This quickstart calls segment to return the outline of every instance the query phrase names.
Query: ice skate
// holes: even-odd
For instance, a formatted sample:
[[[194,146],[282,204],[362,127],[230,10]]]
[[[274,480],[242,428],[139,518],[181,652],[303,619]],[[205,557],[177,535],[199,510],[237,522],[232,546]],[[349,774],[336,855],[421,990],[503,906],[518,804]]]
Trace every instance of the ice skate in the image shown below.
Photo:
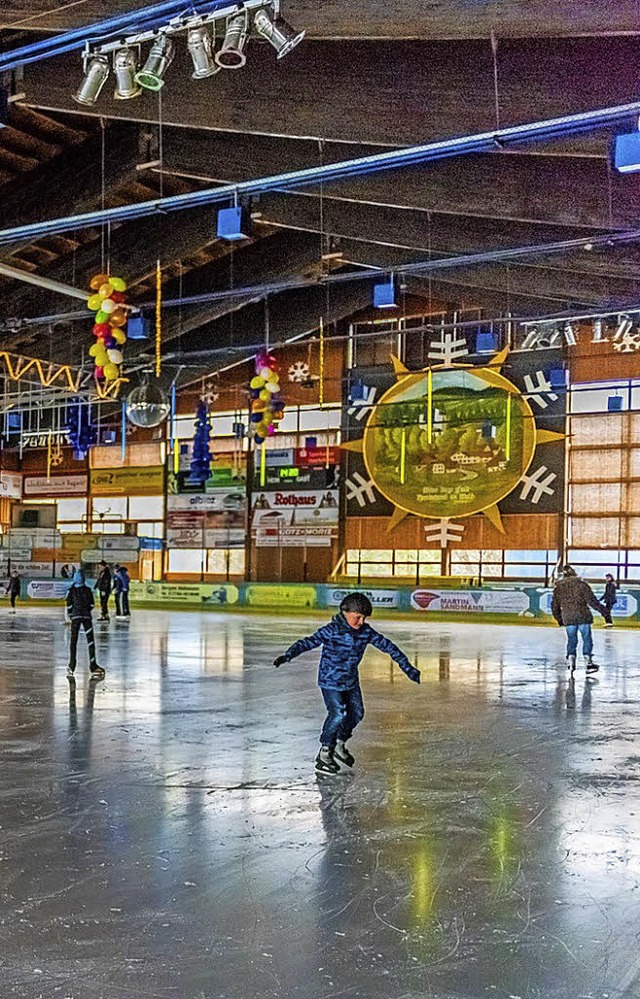
[[[354,757],[347,748],[345,742],[342,740],[338,740],[333,754],[334,760],[341,764],[343,764],[350,768],[354,767],[355,761]]]
[[[68,679],[74,679],[75,677],[75,669],[76,669],[75,665],[69,664],[68,663],[66,671],[66,675]]]
[[[334,775],[340,773],[340,768],[333,758],[333,752],[329,747],[323,746],[318,755],[315,762],[315,769],[317,773]]]
[[[572,672],[574,672],[576,668],[576,654],[572,655],[567,655],[567,668]]]
[[[586,671],[588,674],[597,672],[599,669],[599,665],[594,662],[592,656],[588,656],[586,659]]]
[[[100,666],[96,665],[91,667],[90,674],[90,680],[95,681],[103,680],[106,675],[106,671]]]

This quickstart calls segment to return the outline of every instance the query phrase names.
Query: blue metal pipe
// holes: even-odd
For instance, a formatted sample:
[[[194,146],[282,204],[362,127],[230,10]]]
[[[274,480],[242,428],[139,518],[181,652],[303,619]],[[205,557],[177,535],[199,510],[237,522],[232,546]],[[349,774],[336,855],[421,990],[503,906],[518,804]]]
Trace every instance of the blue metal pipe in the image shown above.
[[[95,41],[109,37],[131,35],[144,30],[151,30],[165,25],[170,18],[180,16],[185,10],[184,0],[165,0],[163,2],[75,29],[19,48],[0,55],[0,72],[10,71],[24,65],[83,49],[87,41]],[[209,0],[199,6],[198,13],[208,13],[216,9],[229,6],[229,0]]]
[[[537,141],[618,124],[640,114],[640,102],[627,104],[460,137],[310,168],[153,200],[39,222],[0,231],[0,246],[15,243],[26,243],[50,235],[112,222],[123,222],[160,212],[164,213],[219,203],[237,203],[237,198],[275,190],[286,191],[370,173],[400,168],[447,158],[503,148],[515,143]]]

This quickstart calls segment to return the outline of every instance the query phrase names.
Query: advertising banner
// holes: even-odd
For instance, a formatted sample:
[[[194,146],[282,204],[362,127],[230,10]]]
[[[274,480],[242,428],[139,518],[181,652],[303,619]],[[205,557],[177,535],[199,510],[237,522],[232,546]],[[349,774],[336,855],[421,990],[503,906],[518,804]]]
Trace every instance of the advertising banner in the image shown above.
[[[318,598],[316,587],[311,585],[261,584],[256,585],[248,584],[245,591],[245,601],[248,606],[265,606],[280,607],[284,609],[291,608],[311,608],[317,606]]]
[[[254,478],[254,491],[266,489],[306,490],[320,490],[337,488],[339,479],[339,466],[333,464],[327,467],[323,465],[319,467],[292,466],[272,467],[256,470]]]
[[[520,615],[530,611],[530,600],[528,594],[522,591],[494,590],[433,590],[424,588],[415,590],[411,596],[411,606],[420,611],[458,612],[466,614],[485,613],[499,613]]]
[[[216,489],[208,493],[174,495],[167,498],[167,548],[241,548],[246,542],[246,495],[243,487],[231,487]]]
[[[62,537],[59,531],[53,528],[11,528],[8,534],[8,543],[6,540],[4,545],[9,548],[16,547],[31,548],[43,548],[57,550],[62,547]]]
[[[31,561],[32,549],[30,547],[15,544],[11,545],[9,544],[0,548],[0,557],[4,562],[8,558],[14,559],[20,561]]]
[[[621,619],[633,617],[637,614],[638,608],[638,603],[635,596],[629,593],[618,590],[616,604],[612,609],[612,617]],[[551,606],[553,590],[540,590],[540,610],[545,615],[551,616]],[[593,614],[594,620],[598,620],[598,612],[594,610]]]
[[[278,524],[266,528],[258,527],[255,532],[255,542],[258,547],[330,547],[336,532],[332,527],[313,526],[289,527]]]
[[[389,590],[375,589],[371,590],[358,588],[358,592],[363,593],[368,597],[374,608],[396,608],[399,606],[400,596],[399,592],[395,590]],[[327,602],[330,607],[334,607],[339,606],[344,598],[354,591],[353,589],[346,589],[334,588],[327,586]]]
[[[312,467],[316,468],[325,467],[332,465],[336,465],[340,463],[340,449],[337,447],[299,448],[295,450],[295,459],[293,463],[299,467]]]
[[[90,490],[92,495],[101,495],[105,496],[126,495],[136,496],[143,495],[158,495],[164,493],[164,470],[162,466],[140,467],[142,468],[131,467],[96,469],[90,471]]]
[[[47,497],[62,497],[85,496],[87,492],[88,478],[86,474],[80,475],[52,475],[49,479],[45,476],[24,476],[24,497],[30,497],[40,496]]]
[[[43,600],[61,600],[65,597],[70,584],[61,580],[34,580],[29,582],[27,589],[28,596],[34,599]]]
[[[207,493],[185,494],[171,495],[167,497],[167,510],[168,518],[173,512],[184,511],[207,512],[229,512],[244,511],[246,507],[246,496],[244,488],[230,487],[232,488],[218,488]]]
[[[205,605],[223,606],[227,604],[233,605],[238,602],[240,593],[237,587],[231,584],[168,584],[160,582],[146,582],[132,581],[130,588],[130,596],[132,600],[166,603],[177,603],[194,605],[194,607]]]
[[[245,527],[235,528],[203,528],[199,526],[173,528],[167,527],[167,548],[193,549],[212,548],[236,548],[243,547],[246,540]]]
[[[11,499],[21,499],[22,495],[22,474],[14,472],[0,471],[0,498]]]
[[[285,546],[302,547],[307,546],[328,547],[337,533],[339,518],[338,490],[318,490],[319,491],[284,492],[280,491],[259,493],[255,500],[252,519],[252,528],[256,545],[260,547],[274,547]]]
[[[121,553],[125,551],[130,554],[138,552],[139,547],[139,539],[136,537],[126,536],[118,534],[110,535],[98,535],[98,549],[102,552],[112,552],[117,551]]]

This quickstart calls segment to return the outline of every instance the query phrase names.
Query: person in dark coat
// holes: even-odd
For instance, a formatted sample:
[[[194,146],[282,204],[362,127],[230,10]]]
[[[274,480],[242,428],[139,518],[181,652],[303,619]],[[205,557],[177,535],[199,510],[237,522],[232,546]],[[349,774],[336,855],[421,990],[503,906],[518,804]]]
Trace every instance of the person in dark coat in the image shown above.
[[[606,574],[606,580],[605,591],[601,599],[602,605],[606,608],[605,623],[605,627],[613,627],[613,622],[611,612],[613,607],[617,602],[617,584],[615,583],[614,578],[611,574]]]
[[[92,611],[94,607],[94,600],[92,590],[86,585],[84,572],[78,569],[74,574],[72,585],[67,593],[66,604],[71,623],[70,655],[67,670],[68,679],[73,679],[75,674],[77,653],[77,646],[80,627],[84,628],[87,639],[90,664],[90,680],[102,680],[105,675],[105,670],[97,664],[95,641],[92,623]]]
[[[17,571],[14,569],[11,573],[7,586],[7,591],[10,597],[11,605],[11,609],[9,613],[14,614],[16,613],[16,598],[20,595],[21,587],[21,579]]]
[[[390,656],[411,681],[420,683],[420,671],[412,665],[405,654],[392,642],[367,624],[366,619],[374,612],[371,603],[365,594],[353,593],[344,598],[340,606],[340,611],[330,623],[318,629],[314,634],[294,642],[273,664],[277,667],[312,649],[322,646],[323,650],[319,662],[318,681],[327,709],[327,715],[320,737],[321,748],[315,763],[316,772],[332,774],[340,773],[340,763],[352,768],[355,760],[345,744],[364,715],[364,705],[360,686],[358,667],[369,644]]]
[[[564,626],[567,634],[567,668],[574,672],[576,665],[578,634],[582,637],[582,648],[586,663],[587,673],[598,672],[599,666],[593,662],[593,643],[591,627],[593,620],[590,608],[594,609],[604,616],[607,612],[605,607],[599,602],[589,585],[578,577],[574,569],[567,565],[562,569],[562,578],[557,582],[553,594],[551,609],[554,617],[560,626]]]
[[[101,614],[100,621],[109,621],[109,611],[108,604],[109,598],[112,588],[112,578],[110,569],[105,561],[99,562],[99,573],[93,589],[99,592],[101,607]]]

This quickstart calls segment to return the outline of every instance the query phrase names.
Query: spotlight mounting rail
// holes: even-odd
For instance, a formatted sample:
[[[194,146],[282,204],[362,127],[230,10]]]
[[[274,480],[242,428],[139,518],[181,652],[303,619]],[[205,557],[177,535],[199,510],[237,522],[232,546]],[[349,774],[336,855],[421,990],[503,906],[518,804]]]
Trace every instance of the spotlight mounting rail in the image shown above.
[[[280,15],[280,0],[245,0],[244,4],[233,3],[209,12],[180,15],[169,20],[166,26],[139,31],[125,36],[121,35],[104,42],[96,43],[87,42],[84,49],[83,58],[87,60],[97,56],[110,54],[124,47],[136,46],[155,39],[161,34],[171,37],[195,27],[205,26],[220,21],[226,21],[229,17],[241,15],[245,12],[270,11],[273,18],[277,19]]]

